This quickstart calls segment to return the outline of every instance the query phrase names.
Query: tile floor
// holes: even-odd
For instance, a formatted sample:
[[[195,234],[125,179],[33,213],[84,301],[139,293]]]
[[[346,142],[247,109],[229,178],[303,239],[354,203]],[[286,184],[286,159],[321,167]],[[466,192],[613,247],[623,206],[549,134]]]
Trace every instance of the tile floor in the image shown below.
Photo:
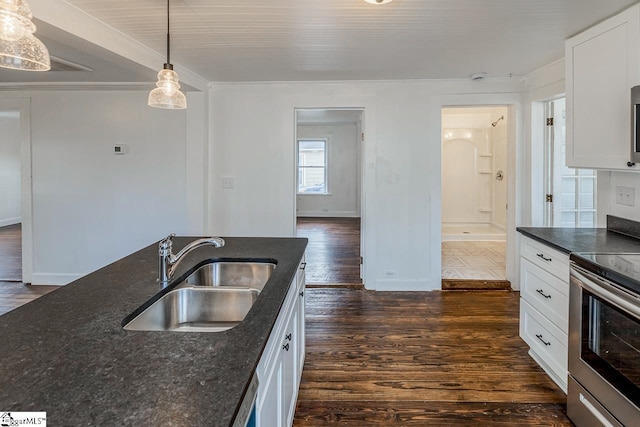
[[[446,241],[442,243],[442,279],[474,279],[497,280],[506,280],[506,241]]]

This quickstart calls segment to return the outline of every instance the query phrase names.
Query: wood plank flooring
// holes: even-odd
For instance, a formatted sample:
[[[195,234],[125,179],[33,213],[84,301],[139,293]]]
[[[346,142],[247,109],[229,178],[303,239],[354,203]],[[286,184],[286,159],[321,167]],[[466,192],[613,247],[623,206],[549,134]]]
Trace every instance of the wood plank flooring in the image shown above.
[[[0,227],[0,281],[13,281],[22,282],[22,241],[21,224],[9,225],[11,226]]]
[[[518,335],[519,293],[502,291],[382,292],[346,289],[307,289],[307,351],[294,426],[450,426],[571,426],[566,414],[566,397],[527,354],[528,348]]]
[[[322,218],[301,217],[297,219],[297,236],[309,238],[306,254],[306,279],[308,284],[361,284],[360,273],[360,218]]]
[[[26,285],[22,283],[6,282],[0,282],[0,315],[10,311],[38,298],[52,291],[61,288],[58,286]]]

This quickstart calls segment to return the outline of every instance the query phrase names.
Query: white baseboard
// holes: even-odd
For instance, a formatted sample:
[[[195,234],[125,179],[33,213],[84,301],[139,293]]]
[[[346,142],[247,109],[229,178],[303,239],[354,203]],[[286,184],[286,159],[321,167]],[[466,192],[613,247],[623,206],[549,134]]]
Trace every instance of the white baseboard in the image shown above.
[[[13,217],[15,218],[10,218],[2,220],[0,220],[0,227],[8,226],[11,225],[18,224],[22,222],[22,218],[20,217]]]
[[[43,273],[33,273],[32,278],[32,285],[49,285],[60,286],[65,285],[85,275],[79,273],[73,274],[65,274]]]
[[[360,214],[354,211],[333,211],[329,212],[319,211],[315,212],[311,211],[298,211],[297,214],[298,217],[350,217],[348,218],[356,217],[360,217]]]
[[[379,279],[374,281],[365,283],[365,288],[370,290],[381,291],[426,291],[441,290],[442,284],[441,280],[436,282],[426,279],[409,280],[405,279],[404,280],[398,279]]]

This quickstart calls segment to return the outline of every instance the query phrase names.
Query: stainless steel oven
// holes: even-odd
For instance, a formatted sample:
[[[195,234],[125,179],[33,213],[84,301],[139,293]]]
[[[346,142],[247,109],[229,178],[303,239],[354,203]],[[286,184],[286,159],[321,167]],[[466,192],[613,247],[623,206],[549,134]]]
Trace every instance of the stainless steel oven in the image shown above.
[[[640,426],[640,280],[640,254],[572,254],[570,286],[569,329],[569,373],[567,411],[569,418],[578,426]]]

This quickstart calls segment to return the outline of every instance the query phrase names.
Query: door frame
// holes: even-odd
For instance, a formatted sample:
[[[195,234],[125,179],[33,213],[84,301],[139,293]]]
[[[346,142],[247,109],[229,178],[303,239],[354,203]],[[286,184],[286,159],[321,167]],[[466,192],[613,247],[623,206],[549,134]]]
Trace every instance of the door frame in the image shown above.
[[[20,116],[21,188],[21,207],[22,229],[22,282],[29,284],[32,282],[33,267],[33,217],[32,184],[32,152],[31,129],[31,98],[0,98],[0,110],[18,111]]]
[[[511,283],[512,289],[519,290],[519,247],[517,243],[516,226],[521,224],[524,208],[524,193],[520,190],[523,186],[523,161],[524,151],[520,143],[522,139],[521,119],[522,113],[522,101],[520,93],[488,94],[474,94],[444,95],[439,97],[434,106],[438,109],[433,111],[439,118],[437,122],[438,128],[433,131],[438,133],[438,140],[440,147],[442,143],[441,133],[442,123],[442,109],[454,107],[506,107],[508,120],[507,125],[507,159],[509,171],[506,177],[507,181],[507,219],[506,242],[507,251],[506,270],[506,277]],[[438,217],[437,228],[432,235],[442,242],[441,227],[441,212]],[[439,261],[441,264],[441,251],[439,251]]]
[[[360,197],[360,257],[361,261],[359,266],[360,272],[360,277],[364,287],[365,279],[365,264],[366,260],[365,253],[365,197],[366,193],[365,188],[365,146],[366,142],[365,123],[365,119],[366,107],[294,107],[294,137],[293,141],[294,145],[294,186],[293,209],[293,236],[297,236],[297,205],[298,161],[297,156],[298,152],[297,148],[298,140],[298,111],[314,111],[321,110],[325,111],[329,110],[336,111],[360,111],[361,113],[358,129],[362,136],[359,146],[358,153],[358,168],[359,168],[356,197]]]

